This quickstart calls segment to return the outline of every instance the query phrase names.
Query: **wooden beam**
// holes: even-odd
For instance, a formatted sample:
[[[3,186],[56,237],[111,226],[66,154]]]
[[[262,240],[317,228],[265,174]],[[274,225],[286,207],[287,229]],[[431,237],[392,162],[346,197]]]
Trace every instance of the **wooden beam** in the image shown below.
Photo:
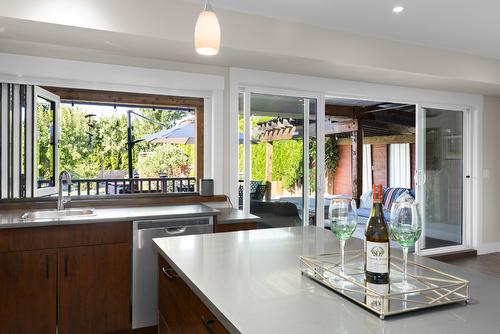
[[[376,121],[370,120],[372,121],[367,122],[367,128],[387,130],[387,131],[391,131],[402,134],[415,134],[415,127],[408,126],[390,122],[380,121]]]
[[[358,120],[351,120],[349,121],[338,122],[332,123],[326,123],[325,126],[325,135],[335,134],[348,133],[355,131],[358,131]]]
[[[325,104],[325,115],[328,116],[334,116],[343,117],[356,118],[356,109],[350,106],[332,105]]]
[[[415,143],[415,135],[392,135],[388,136],[379,136],[363,137],[363,144],[410,144]],[[352,143],[351,138],[341,138],[337,140],[337,145],[351,145]]]
[[[362,175],[363,167],[363,144],[362,125],[360,125],[358,130],[351,133],[351,139],[352,143],[351,150],[351,157],[352,161],[351,166],[352,170],[351,174],[352,182],[352,196],[355,200],[359,208],[360,198],[362,194],[363,174]]]
[[[411,104],[404,104],[402,105],[396,105],[389,107],[382,108],[370,109],[363,111],[363,114],[374,113],[384,111],[394,110],[398,110],[409,107],[415,107],[415,105]]]
[[[200,98],[176,96],[159,95],[109,91],[94,90],[70,88],[52,87],[44,86],[43,88],[59,96],[63,102],[88,103],[93,103],[113,105],[117,105],[159,107],[183,107],[192,108],[203,107],[204,103],[204,99]]]

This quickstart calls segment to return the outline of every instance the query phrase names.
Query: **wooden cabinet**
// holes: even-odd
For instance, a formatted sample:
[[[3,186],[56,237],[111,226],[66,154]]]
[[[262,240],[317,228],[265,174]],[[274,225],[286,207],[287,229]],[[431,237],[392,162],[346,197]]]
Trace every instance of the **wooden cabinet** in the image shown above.
[[[57,259],[55,250],[41,250],[37,251],[30,251],[7,253],[0,253],[0,304],[0,330],[1,334],[55,333],[56,327],[56,307]]]
[[[158,298],[159,312],[163,317],[169,329],[172,334],[183,333],[188,333],[190,318],[190,307],[189,303],[190,293],[190,289],[167,263],[163,258],[160,258],[159,263],[159,285],[158,287],[159,295],[163,297]]]
[[[131,223],[96,223],[91,224],[0,230],[0,319],[0,334],[7,334],[50,334],[55,333],[57,326],[59,334],[95,334],[130,329],[130,285],[131,272],[130,253]]]
[[[58,250],[59,282],[58,286],[59,290],[58,298],[59,304],[58,314],[59,324],[59,333],[67,334],[105,333],[130,328],[130,244],[110,244],[67,248]]]
[[[235,223],[227,224],[229,223],[223,224],[216,224],[215,227],[215,231],[216,233],[229,232],[239,231],[252,230],[257,228],[257,224],[254,222],[237,222],[239,223]]]
[[[192,333],[201,334],[230,334],[226,329],[214,315],[193,292],[190,296],[191,318],[191,324],[194,324]]]
[[[158,259],[159,275],[159,287],[158,291],[159,295],[159,308],[158,313],[159,321],[158,334],[175,334],[179,333],[186,334],[225,334],[229,333],[213,314],[201,301],[160,255]]]

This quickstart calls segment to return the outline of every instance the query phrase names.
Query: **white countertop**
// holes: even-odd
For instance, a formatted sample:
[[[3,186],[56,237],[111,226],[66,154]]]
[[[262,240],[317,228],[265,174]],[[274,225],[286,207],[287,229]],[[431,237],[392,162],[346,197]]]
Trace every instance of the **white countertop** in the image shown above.
[[[122,222],[130,222],[136,220],[140,220],[189,217],[214,216],[219,215],[220,211],[201,204],[193,204],[189,205],[176,205],[154,206],[126,207],[101,207],[95,208],[95,215],[89,216],[82,216],[66,217],[59,219],[48,219],[40,221],[25,221],[21,219],[22,214],[27,211],[34,211],[34,210],[0,211],[0,229],[9,228],[32,227],[69,224],[79,224],[109,222],[121,221]]]
[[[268,333],[307,334],[323,333],[362,334],[382,333],[387,334],[498,333],[500,329],[500,280],[492,277],[432,260],[419,257],[415,260],[467,279],[471,281],[471,303],[466,306],[460,304],[431,309],[422,312],[391,317],[384,320],[312,281],[300,274],[298,256],[338,251],[338,242],[329,231],[311,226],[186,236],[154,239],[159,251],[178,273],[226,327],[233,333],[258,334]],[[354,238],[347,242],[347,249],[362,249],[362,242]]]

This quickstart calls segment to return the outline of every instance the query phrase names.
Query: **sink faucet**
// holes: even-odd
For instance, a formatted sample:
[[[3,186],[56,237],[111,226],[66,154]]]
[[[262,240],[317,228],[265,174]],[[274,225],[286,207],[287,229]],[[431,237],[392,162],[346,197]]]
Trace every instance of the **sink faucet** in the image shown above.
[[[70,194],[71,176],[68,172],[64,171],[62,171],[59,176],[58,198],[57,209],[58,210],[64,210],[64,205],[70,201]],[[67,197],[63,196],[63,182],[65,182],[68,188],[68,195]]]

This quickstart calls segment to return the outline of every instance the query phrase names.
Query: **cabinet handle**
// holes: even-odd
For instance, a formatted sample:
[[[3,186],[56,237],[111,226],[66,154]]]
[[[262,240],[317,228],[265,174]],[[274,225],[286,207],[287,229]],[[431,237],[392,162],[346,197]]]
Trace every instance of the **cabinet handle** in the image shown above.
[[[205,328],[207,329],[208,333],[212,334],[216,334],[212,328],[211,327],[212,324],[216,322],[213,320],[208,319],[208,320],[203,317],[205,316],[201,316],[201,319]]]
[[[176,275],[177,274],[170,274],[169,271],[171,271],[175,273],[176,272],[172,269],[167,269],[164,267],[162,267],[162,272],[171,280],[180,276]]]
[[[64,274],[66,278],[68,275],[68,259],[66,254],[64,257]]]
[[[46,278],[48,281],[49,277],[49,256],[47,255],[45,255],[45,268]]]

